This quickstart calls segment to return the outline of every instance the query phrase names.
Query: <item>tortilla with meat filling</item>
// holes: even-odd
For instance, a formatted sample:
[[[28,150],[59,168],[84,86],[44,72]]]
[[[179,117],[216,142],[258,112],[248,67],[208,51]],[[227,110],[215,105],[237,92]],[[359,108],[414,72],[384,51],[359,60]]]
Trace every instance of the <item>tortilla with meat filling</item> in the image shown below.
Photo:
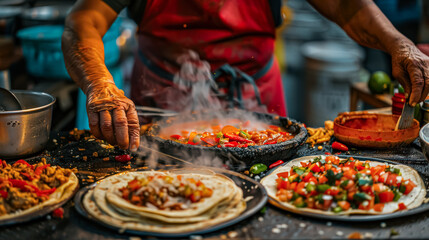
[[[78,185],[78,178],[71,170],[49,165],[45,161],[32,165],[22,160],[18,160],[17,162],[11,165],[6,163],[5,161],[1,162],[0,173],[0,221],[8,220],[35,212],[45,207],[56,204],[71,196]]]
[[[400,210],[401,202],[406,209],[411,209],[420,206],[425,198],[426,194],[426,189],[422,179],[416,171],[410,167],[403,165],[390,165],[393,169],[398,169],[402,175],[402,179],[406,179],[413,182],[415,186],[408,194],[400,194],[398,201],[391,201],[383,203],[384,207],[380,210],[371,209],[367,210],[359,209],[359,207],[354,208],[350,207],[349,209],[336,212],[333,211],[334,207],[338,207],[337,200],[334,200],[333,205],[327,206],[326,210],[320,209],[310,208],[306,206],[299,207],[295,206],[293,201],[281,201],[279,197],[276,179],[279,178],[277,174],[281,174],[286,172],[290,173],[293,168],[302,167],[301,162],[310,163],[318,156],[309,156],[296,159],[289,162],[285,165],[278,168],[269,175],[262,179],[261,183],[266,189],[271,201],[278,206],[294,212],[302,212],[315,213],[327,215],[339,215],[362,214],[371,214],[371,215],[392,213],[399,210]],[[381,166],[387,164],[374,161],[369,161],[369,167]],[[327,157],[325,156],[320,156],[321,160]],[[342,161],[346,159],[339,159]],[[350,202],[352,200],[346,199]]]
[[[136,206],[128,202],[122,199],[118,190],[137,177],[139,179],[150,176],[168,176],[177,177],[177,174],[151,171],[145,172],[132,172],[117,175],[107,178],[99,183],[94,189],[89,191],[83,198],[83,205],[90,215],[102,222],[123,229],[169,233],[179,233],[201,229],[227,221],[236,217],[246,209],[246,204],[243,199],[243,191],[235,185],[233,181],[223,176],[196,174],[179,174],[184,179],[191,178],[203,182],[206,186],[213,189],[213,195],[194,205],[187,209],[177,210],[161,210],[149,209],[146,207]],[[118,198],[113,198],[109,200],[109,195],[115,195],[121,200],[121,204],[114,202]]]

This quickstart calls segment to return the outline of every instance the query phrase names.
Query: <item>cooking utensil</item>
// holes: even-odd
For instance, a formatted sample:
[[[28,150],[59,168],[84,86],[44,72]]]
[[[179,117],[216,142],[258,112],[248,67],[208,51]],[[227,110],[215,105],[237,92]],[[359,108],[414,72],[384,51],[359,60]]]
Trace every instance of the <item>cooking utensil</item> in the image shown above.
[[[5,111],[10,111],[23,110],[22,105],[16,96],[10,91],[4,88],[0,87],[0,112]]]
[[[55,102],[55,98],[48,94],[39,92],[25,91],[13,91],[13,92],[25,107],[23,110],[0,112],[0,159],[11,158],[18,158],[36,153],[44,149],[45,146],[49,139],[51,125],[53,106]]]
[[[394,129],[399,117],[398,115],[371,113],[365,112],[349,112],[340,114],[334,121],[334,137],[346,145],[368,148],[391,148],[404,146],[409,144],[415,140],[418,136],[419,128],[419,124],[417,120],[413,120],[413,124],[410,128],[395,131]]]
[[[183,159],[188,159],[192,162],[222,160],[223,163],[235,168],[242,168],[249,167],[256,163],[263,163],[268,165],[280,159],[287,159],[294,155],[300,145],[304,143],[307,137],[307,133],[306,129],[294,120],[285,117],[281,117],[273,115],[233,109],[220,112],[209,111],[179,115],[172,117],[162,119],[154,123],[142,134],[148,142],[156,144],[161,152]],[[206,147],[197,145],[183,144],[174,141],[161,138],[159,134],[164,127],[170,127],[176,124],[199,121],[210,121],[214,119],[237,119],[243,122],[248,120],[261,122],[266,124],[279,126],[284,128],[289,132],[295,135],[293,139],[283,142],[269,145],[251,146],[245,148],[231,147]]]
[[[409,104],[409,100],[407,99],[402,110],[402,113],[399,119],[395,128],[395,132],[397,130],[406,129],[412,126],[414,117],[414,107],[410,106]]]
[[[144,106],[138,106],[134,107],[136,108],[138,116],[148,116],[148,117],[152,116],[157,117],[155,116],[162,117],[172,117],[178,115],[178,113],[174,111],[157,108],[150,107]]]
[[[420,130],[419,134],[419,138],[421,145],[422,151],[427,161],[428,160],[429,162],[429,124],[425,124]]]

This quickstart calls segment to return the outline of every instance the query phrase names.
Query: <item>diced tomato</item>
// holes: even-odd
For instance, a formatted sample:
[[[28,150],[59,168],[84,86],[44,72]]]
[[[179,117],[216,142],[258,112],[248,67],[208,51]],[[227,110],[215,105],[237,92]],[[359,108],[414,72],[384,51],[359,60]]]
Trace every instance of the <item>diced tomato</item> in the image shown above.
[[[367,193],[371,193],[369,194],[373,193],[373,191],[372,186],[368,185],[362,185],[364,186],[360,186],[360,188],[363,192]]]
[[[290,183],[288,191],[289,190],[295,190],[296,187],[298,183],[296,182],[292,182],[294,183]]]
[[[361,203],[359,205],[358,209],[365,210],[369,210],[373,208],[374,206],[374,197],[372,197],[371,200],[367,201],[369,200],[364,201]]]
[[[380,175],[380,173],[384,171],[386,167],[385,165],[380,165],[373,167],[370,169],[371,173],[371,175]]]
[[[386,181],[386,184],[390,186],[396,186],[400,184],[401,183],[402,179],[402,177],[399,178],[401,178],[401,181],[400,180],[398,184],[398,179],[397,179],[399,176],[397,174],[393,174],[393,173],[389,175]]]
[[[280,189],[277,193],[276,195],[279,199],[279,200],[283,202],[287,202],[289,200],[288,197],[287,193],[288,191],[284,189]]]
[[[381,174],[378,180],[378,181],[382,183],[386,183],[386,182],[388,178],[390,173],[388,172],[384,172],[386,173]]]
[[[348,179],[352,180],[355,179],[356,171],[352,169],[349,170],[344,172],[343,175],[345,177]]]
[[[207,187],[203,189],[202,192],[202,197],[207,198],[212,196],[213,192],[214,191],[210,188],[207,188]]]
[[[325,166],[324,166],[326,171],[330,170],[332,167],[332,165],[327,163],[326,162]]]
[[[192,202],[194,203],[197,202],[201,199],[201,191],[197,191],[193,192],[190,196],[191,203]]]
[[[382,212],[382,211],[384,207],[384,203],[377,203],[376,205],[375,203],[373,210],[374,208],[374,211],[378,212]]]
[[[280,179],[280,177],[287,178],[289,177],[289,172],[280,172],[282,173],[277,173],[277,175]]]
[[[329,189],[325,191],[325,194],[333,196],[335,196],[339,193],[339,189],[335,187],[335,188],[332,187],[330,188]]]
[[[134,191],[140,188],[141,187],[139,181],[136,179],[133,180],[128,183],[128,187],[133,191]]]
[[[320,176],[319,176],[318,180],[319,184],[322,184],[327,182],[328,180],[326,176],[322,175]]]
[[[381,203],[385,203],[390,202],[392,201],[394,197],[394,193],[390,191],[384,191],[386,192],[382,192],[378,194],[380,204]]]
[[[305,182],[302,182],[298,183],[295,189],[295,192],[301,195],[306,196],[307,194],[306,189],[305,191],[305,187],[306,183]]]
[[[342,211],[347,211],[350,207],[350,203],[346,201],[339,201],[337,202],[338,206],[339,206],[344,210]]]
[[[375,182],[379,182],[379,180],[380,176],[378,175],[374,175],[373,178],[374,183]]]
[[[230,125],[227,125],[222,128],[222,132],[223,134],[234,133],[238,133],[239,131],[240,130],[235,127]]]
[[[384,188],[385,188],[383,183],[377,183],[373,185],[373,188],[374,192],[382,192]]]
[[[130,202],[136,205],[140,205],[142,202],[142,200],[140,199],[141,198],[135,195],[133,195],[130,200]]]
[[[309,169],[315,173],[317,173],[321,171],[320,167],[315,163],[312,165],[311,165]]]
[[[129,200],[129,194],[130,192],[128,188],[123,188],[122,191],[122,198],[126,200]]]
[[[324,200],[323,205],[323,209],[328,210],[331,205],[333,201],[332,199],[330,200]]]
[[[354,199],[354,195],[356,194],[356,191],[348,191],[347,195],[347,199],[351,201],[352,200]]]
[[[289,181],[285,181],[280,178],[281,182],[280,180],[280,184],[277,185],[277,189],[288,189],[290,188],[290,184]]]
[[[309,163],[310,162],[301,162],[299,163],[303,166],[301,167],[307,167]]]
[[[308,208],[315,208],[315,202],[314,198],[307,198],[304,200],[307,205]]]
[[[416,187],[415,183],[410,180],[408,180],[408,184],[405,185],[406,188],[404,194],[405,195],[409,194],[414,188],[415,187]]]
[[[399,210],[403,210],[407,209],[406,205],[403,203],[399,203],[398,206]]]
[[[313,173],[312,172],[308,172],[308,173],[303,179],[304,182],[309,182],[309,180],[312,176],[313,178]]]
[[[312,182],[316,184],[318,183],[317,177],[316,179],[313,175],[308,181],[308,182]]]
[[[354,185],[354,181],[353,180],[349,180],[348,178],[348,182],[347,185],[343,187],[343,188],[347,190],[353,187]]]

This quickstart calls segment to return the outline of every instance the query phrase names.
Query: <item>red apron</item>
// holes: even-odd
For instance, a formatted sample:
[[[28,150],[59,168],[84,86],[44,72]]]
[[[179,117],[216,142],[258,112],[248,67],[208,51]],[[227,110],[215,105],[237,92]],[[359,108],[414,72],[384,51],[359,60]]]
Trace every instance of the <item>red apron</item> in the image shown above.
[[[275,32],[275,26],[268,0],[252,1],[251,5],[247,0],[172,0],[164,1],[148,0],[138,31],[138,36],[140,52],[146,59],[164,71],[173,74],[177,72],[180,68],[176,61],[178,57],[190,50],[197,52],[202,60],[208,61],[213,72],[226,63],[250,75],[257,74],[269,62],[273,55]],[[137,105],[153,106],[177,111],[181,111],[186,103],[179,101],[188,95],[177,88],[171,80],[165,78],[156,71],[147,67],[140,57],[136,57],[136,62],[133,70],[131,98]],[[262,102],[267,108],[269,113],[275,113],[282,116],[286,116],[286,108],[281,78],[278,64],[275,58],[273,63],[266,73],[255,81],[260,93]],[[245,108],[252,111],[262,111],[255,103],[256,99],[254,89],[251,84],[241,84],[242,97],[245,101]],[[228,81],[228,78],[221,78],[216,81]]]

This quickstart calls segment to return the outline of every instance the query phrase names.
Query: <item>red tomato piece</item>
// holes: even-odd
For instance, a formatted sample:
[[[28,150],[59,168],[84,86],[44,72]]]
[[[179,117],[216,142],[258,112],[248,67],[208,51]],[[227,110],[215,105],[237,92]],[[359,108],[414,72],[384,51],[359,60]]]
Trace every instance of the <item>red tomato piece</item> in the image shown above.
[[[382,211],[384,207],[384,203],[377,203],[376,205],[375,203],[373,210],[374,208],[374,211],[378,212],[382,212]]]
[[[327,182],[328,180],[326,176],[322,175],[320,176],[319,176],[318,180],[319,184],[322,184]]]
[[[289,177],[289,172],[280,172],[282,173],[277,173],[277,175],[280,179],[280,177],[287,178]]]
[[[64,209],[61,207],[59,208],[58,208],[54,210],[53,209],[52,216],[55,218],[63,218],[64,213]]]
[[[339,206],[345,211],[347,211],[350,207],[350,203],[346,201],[339,201],[337,202],[338,206]]]
[[[399,210],[403,210],[407,209],[406,205],[403,203],[399,203],[398,206]]]
[[[308,173],[303,179],[304,182],[309,182],[309,180],[312,176],[313,178],[313,173],[312,172],[308,172]]]
[[[381,203],[385,203],[390,202],[394,199],[394,193],[390,191],[384,191],[386,192],[382,192],[378,194],[379,198],[379,202]]]
[[[409,194],[414,188],[415,186],[416,188],[416,184],[410,180],[408,180],[408,184],[405,185],[406,188],[404,194],[405,195]]]

